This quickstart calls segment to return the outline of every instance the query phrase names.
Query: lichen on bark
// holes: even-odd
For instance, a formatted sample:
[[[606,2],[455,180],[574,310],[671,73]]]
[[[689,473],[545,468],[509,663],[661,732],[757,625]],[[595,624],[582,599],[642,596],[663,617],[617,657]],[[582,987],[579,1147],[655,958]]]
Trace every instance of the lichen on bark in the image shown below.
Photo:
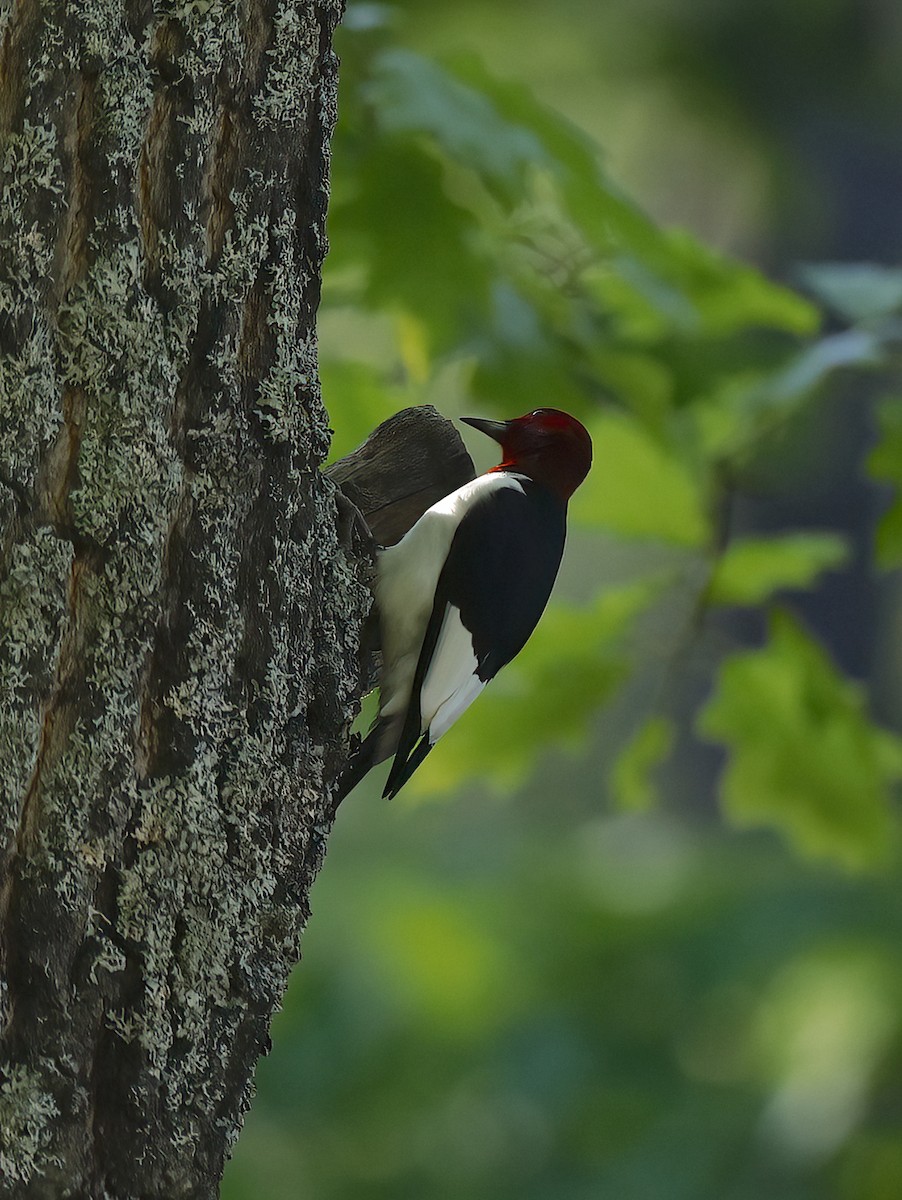
[[[310,884],[322,857],[327,787],[339,771],[359,690],[358,635],[369,606],[365,546],[341,540],[333,486],[320,472],[329,430],[318,387],[315,333],[337,71],[330,41],[340,4],[263,1],[151,4],[143,0],[14,0],[0,15],[0,430],[0,942],[1,956],[0,1194],[23,1196],[213,1196],[248,1098],[255,1063],[299,948]]]

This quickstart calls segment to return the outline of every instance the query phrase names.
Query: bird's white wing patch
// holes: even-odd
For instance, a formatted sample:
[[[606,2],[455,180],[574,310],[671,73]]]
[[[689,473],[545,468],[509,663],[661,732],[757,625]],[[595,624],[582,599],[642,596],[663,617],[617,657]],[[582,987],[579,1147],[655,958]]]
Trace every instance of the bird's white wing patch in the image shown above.
[[[462,623],[458,608],[448,604],[434,653],[421,689],[420,704],[423,731],[429,730],[429,741],[433,743],[446,732],[487,685],[477,674],[478,663],[473,648],[472,636]]]
[[[395,717],[403,714],[409,704],[411,688],[427,624],[431,615],[437,582],[445,563],[458,525],[472,506],[499,489],[510,488],[522,493],[523,487],[517,479],[503,472],[490,472],[472,480],[431,507],[396,545],[379,552],[376,594],[382,625],[383,670],[381,680],[380,716]],[[472,658],[472,643],[467,639],[466,650]],[[438,694],[436,707],[446,698]],[[436,668],[433,662],[427,682]],[[455,717],[444,726],[449,729]]]

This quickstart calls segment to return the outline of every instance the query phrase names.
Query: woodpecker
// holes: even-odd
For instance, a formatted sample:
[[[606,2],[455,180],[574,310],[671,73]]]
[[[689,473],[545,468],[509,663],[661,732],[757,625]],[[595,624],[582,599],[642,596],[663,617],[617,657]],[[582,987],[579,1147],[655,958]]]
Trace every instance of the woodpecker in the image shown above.
[[[395,755],[383,795],[390,798],[405,784],[441,736],[452,726],[501,668],[518,654],[535,628],[549,599],[565,546],[567,502],[590,470],[593,446],[584,425],[568,414],[554,408],[541,408],[513,420],[461,419],[501,444],[502,462],[429,508],[397,544],[378,552],[375,598],[381,629],[383,659],[378,719],[343,773],[334,800],[335,807],[373,765]]]

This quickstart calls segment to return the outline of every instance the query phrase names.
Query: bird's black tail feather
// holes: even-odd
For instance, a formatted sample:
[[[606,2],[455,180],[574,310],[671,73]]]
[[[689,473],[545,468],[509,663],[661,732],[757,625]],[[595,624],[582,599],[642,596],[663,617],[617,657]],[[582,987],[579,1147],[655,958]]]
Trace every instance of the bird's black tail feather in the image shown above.
[[[421,738],[411,753],[405,758],[396,757],[383,792],[383,798],[392,799],[407,781],[422,762],[433,747],[426,732]]]
[[[394,761],[383,794],[384,798],[392,799],[421,763],[432,748],[428,733],[422,735],[407,755],[397,755],[398,735],[398,719],[378,719],[367,735],[351,754],[345,767],[338,779],[332,797],[332,811],[333,817],[344,798],[357,786],[373,767],[395,755]]]

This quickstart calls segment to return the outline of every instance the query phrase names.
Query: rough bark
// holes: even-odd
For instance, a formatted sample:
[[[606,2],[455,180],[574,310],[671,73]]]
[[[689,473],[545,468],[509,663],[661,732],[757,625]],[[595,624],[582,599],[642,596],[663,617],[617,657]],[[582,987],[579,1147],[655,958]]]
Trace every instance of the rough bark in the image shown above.
[[[365,542],[337,517],[334,485],[318,470],[329,441],[317,380],[315,334],[336,68],[330,42],[341,0],[15,1],[0,9],[0,355],[0,915],[2,1062],[0,1089],[0,1194],[7,1196],[194,1197],[214,1196],[307,916],[307,892],[322,856],[327,789],[342,763],[358,688],[358,637],[370,603]]]

